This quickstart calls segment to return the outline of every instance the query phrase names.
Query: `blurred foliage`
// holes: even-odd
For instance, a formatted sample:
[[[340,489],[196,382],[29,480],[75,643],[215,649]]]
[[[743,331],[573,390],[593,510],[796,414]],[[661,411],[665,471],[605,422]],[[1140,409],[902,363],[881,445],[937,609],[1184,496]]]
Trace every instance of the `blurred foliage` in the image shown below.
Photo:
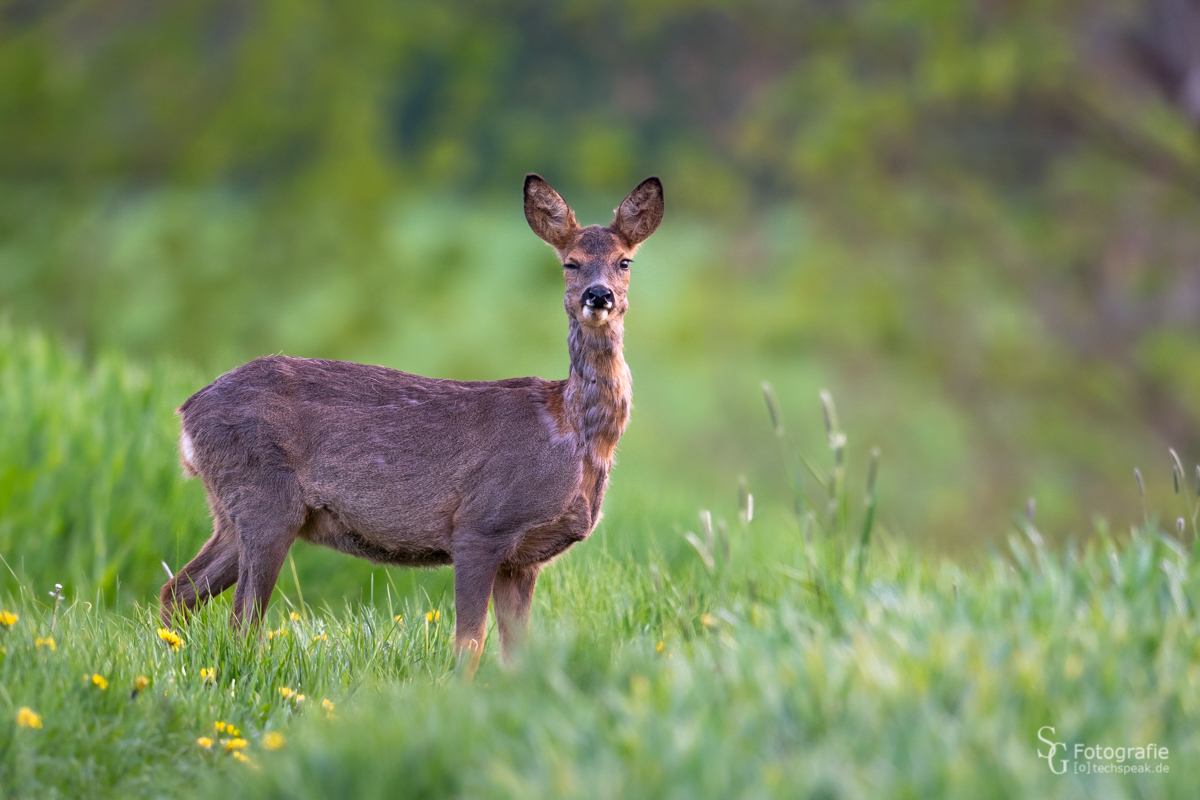
[[[566,373],[554,260],[524,227],[516,188],[524,171],[541,171],[589,221],[599,221],[638,179],[657,172],[667,185],[669,218],[636,266],[628,342],[638,404],[607,505],[611,525],[637,534],[680,517],[746,472],[753,487],[779,494],[756,386],[769,377],[790,409],[830,386],[854,432],[849,454],[861,467],[868,443],[883,446],[886,525],[946,543],[989,537],[1002,515],[1036,492],[1048,528],[1086,531],[1082,508],[1123,518],[1139,503],[1128,472],[1140,463],[1156,488],[1168,484],[1167,443],[1194,460],[1200,448],[1200,117],[1187,76],[1200,73],[1200,43],[1187,39],[1200,12],[1193,2],[948,2],[937,0],[570,2],[183,2],[10,0],[0,5],[0,301],[15,321],[60,331],[91,354],[107,347],[194,361],[210,376],[265,352],[351,358],[460,379]],[[810,425],[798,438],[810,448],[822,434]]]

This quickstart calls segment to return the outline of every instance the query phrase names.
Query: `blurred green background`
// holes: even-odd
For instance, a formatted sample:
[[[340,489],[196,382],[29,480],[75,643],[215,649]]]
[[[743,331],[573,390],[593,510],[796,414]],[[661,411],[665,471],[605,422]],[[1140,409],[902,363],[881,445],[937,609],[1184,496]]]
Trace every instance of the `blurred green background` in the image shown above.
[[[911,0],[572,2],[314,2],[0,1],[0,312],[9,320],[7,364],[63,359],[69,374],[111,352],[150,366],[145,397],[161,470],[178,470],[168,440],[171,409],[218,374],[265,353],[351,359],[454,379],[567,374],[560,272],[550,251],[525,227],[519,191],[524,173],[539,171],[588,222],[607,222],[616,203],[649,173],[664,179],[667,219],[635,263],[626,338],[636,406],[605,507],[604,546],[678,551],[699,507],[733,518],[738,477],[745,476],[762,515],[786,516],[789,489],[758,386],[769,379],[780,397],[789,438],[811,453],[825,449],[817,390],[831,389],[850,437],[850,472],[861,477],[870,445],[883,448],[881,523],[889,533],[968,557],[1007,532],[1010,515],[1036,495],[1040,527],[1052,537],[1087,536],[1098,514],[1121,526],[1142,513],[1131,469],[1145,472],[1153,508],[1171,499],[1169,445],[1191,466],[1200,455],[1200,10],[1195,0],[1096,3]],[[40,421],[17,437],[12,418],[0,500],[13,504],[0,527],[5,556],[70,540],[87,575],[111,582],[114,553],[157,571],[156,555],[182,565],[206,535],[201,488],[167,472],[104,478],[146,495],[117,516],[89,505],[72,517],[50,489],[13,465],[47,451]],[[106,362],[70,423],[120,443],[97,410]],[[191,516],[146,531],[159,498],[181,493]],[[21,402],[53,406],[64,398],[31,386]],[[33,329],[69,346],[81,363],[34,336]]]

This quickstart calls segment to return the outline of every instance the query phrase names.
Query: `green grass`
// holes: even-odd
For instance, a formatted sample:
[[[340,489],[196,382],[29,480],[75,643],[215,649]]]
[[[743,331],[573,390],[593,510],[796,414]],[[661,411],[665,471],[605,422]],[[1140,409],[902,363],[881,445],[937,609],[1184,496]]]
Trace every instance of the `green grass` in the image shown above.
[[[154,595],[164,540],[203,538],[207,528],[199,486],[179,482],[170,412],[195,377],[164,365],[145,370],[109,355],[88,368],[45,339],[0,328],[0,451],[3,608],[19,616],[0,638],[0,795],[16,797],[328,796],[499,797],[1194,797],[1199,789],[1200,567],[1191,547],[1147,521],[1127,535],[1113,536],[1102,523],[1085,543],[1049,549],[1031,522],[1022,519],[1006,550],[969,569],[923,554],[871,526],[875,485],[845,461],[835,413],[828,409],[832,457],[805,461],[784,448],[780,481],[795,491],[794,505],[752,507],[743,489],[740,518],[730,524],[706,517],[631,549],[605,528],[545,570],[536,596],[531,647],[514,669],[500,669],[493,633],[474,685],[462,685],[452,658],[453,607],[442,591],[450,572],[360,571],[361,600],[320,600],[321,556],[341,568],[357,564],[313,549],[299,554],[299,585],[286,569],[265,629],[279,633],[243,639],[227,628],[228,597],[220,598],[180,631],[186,643],[176,652],[159,638]],[[1166,773],[1055,775],[1038,755],[1038,730],[1049,724],[1055,741],[1117,747],[1153,743],[1170,748]],[[240,728],[249,765],[224,752],[214,722]],[[21,707],[41,715],[40,729],[17,725]],[[48,592],[57,580],[68,584],[58,610]],[[267,733],[283,734],[284,747],[267,751]],[[302,704],[282,696],[281,687],[307,695]],[[197,744],[200,737],[216,738],[215,753]],[[139,675],[150,684],[134,695]]]
[[[0,321],[0,461],[0,555],[47,583],[63,582],[71,591],[84,586],[114,595],[119,580],[143,597],[165,578],[158,563],[174,559],[191,544],[202,542],[210,529],[201,487],[182,482],[177,452],[171,443],[179,432],[172,412],[199,382],[193,373],[161,362],[146,369],[110,352],[89,366],[58,343],[42,335],[19,332]]]
[[[428,606],[412,604],[299,609],[296,621],[277,603],[267,628],[288,633],[244,641],[228,631],[224,598],[181,631],[187,643],[176,653],[159,639],[152,607],[120,613],[76,599],[59,610],[53,652],[34,644],[54,623],[50,602],[29,588],[6,604],[21,617],[4,635],[0,671],[0,780],[9,796],[540,797],[1191,797],[1198,790],[1200,631],[1194,603],[1200,572],[1190,552],[1168,536],[1144,530],[1121,542],[1102,535],[1079,552],[1056,555],[1027,539],[977,572],[932,562],[893,544],[875,551],[858,581],[855,555],[828,539],[771,564],[733,557],[711,573],[700,566],[679,570],[614,559],[587,544],[549,569],[536,598],[534,644],[516,669],[500,669],[492,640],[474,685],[463,686],[452,669],[450,607],[427,622]],[[1055,740],[1117,746],[1153,742],[1169,747],[1169,774],[1055,776],[1036,754],[1040,726],[1056,726]],[[219,719],[240,727],[252,767],[196,745]],[[41,730],[14,726],[22,705],[42,715]],[[752,526],[734,537],[788,537],[790,532]],[[281,751],[267,752],[261,737],[274,730],[287,739]],[[303,692],[309,700],[299,705],[280,696],[280,686]],[[151,678],[146,692],[129,697],[137,675]],[[335,702],[335,719],[327,719],[318,700]],[[101,691],[88,678],[98,672],[109,682]]]

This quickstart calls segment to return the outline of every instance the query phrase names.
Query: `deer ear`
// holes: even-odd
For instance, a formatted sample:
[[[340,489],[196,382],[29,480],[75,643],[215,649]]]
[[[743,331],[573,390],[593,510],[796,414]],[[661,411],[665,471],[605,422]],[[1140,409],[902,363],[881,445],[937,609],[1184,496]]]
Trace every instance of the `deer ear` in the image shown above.
[[[617,208],[611,228],[630,249],[636,247],[654,233],[661,221],[664,213],[664,198],[662,184],[658,177],[650,177],[637,186]]]
[[[538,175],[531,173],[526,176],[524,186],[524,209],[526,218],[531,228],[539,237],[558,250],[564,250],[570,245],[579,229],[574,213],[557,192],[544,180]]]

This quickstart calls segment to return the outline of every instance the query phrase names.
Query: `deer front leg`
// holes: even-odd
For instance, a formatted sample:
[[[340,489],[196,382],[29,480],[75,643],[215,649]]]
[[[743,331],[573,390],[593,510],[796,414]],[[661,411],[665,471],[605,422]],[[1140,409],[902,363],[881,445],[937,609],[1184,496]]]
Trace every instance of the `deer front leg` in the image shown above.
[[[456,619],[454,652],[462,669],[464,680],[471,682],[478,667],[485,641],[488,603],[491,597],[497,570],[495,560],[482,553],[467,553],[454,559]]]
[[[515,567],[503,567],[498,572],[493,590],[494,606],[499,632],[503,663],[510,666],[516,654],[527,639],[532,598],[539,569],[539,565],[524,565]]]

